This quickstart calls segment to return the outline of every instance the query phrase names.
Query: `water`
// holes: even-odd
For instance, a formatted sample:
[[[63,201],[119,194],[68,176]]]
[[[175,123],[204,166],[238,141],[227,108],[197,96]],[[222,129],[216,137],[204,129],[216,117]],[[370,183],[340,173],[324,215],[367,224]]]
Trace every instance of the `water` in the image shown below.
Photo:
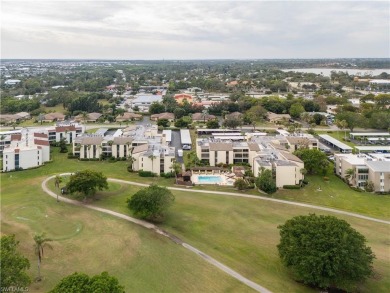
[[[343,69],[337,68],[339,69],[323,68],[306,68],[302,69],[285,69],[281,71],[287,72],[290,71],[307,73],[311,73],[320,74],[327,77],[330,77],[331,73],[331,71],[342,72],[348,72],[349,75],[355,75],[359,76],[368,75],[375,76],[379,75],[384,72],[390,74],[390,69]]]
[[[208,184],[221,183],[222,181],[222,180],[221,176],[198,176],[198,181],[199,183]]]

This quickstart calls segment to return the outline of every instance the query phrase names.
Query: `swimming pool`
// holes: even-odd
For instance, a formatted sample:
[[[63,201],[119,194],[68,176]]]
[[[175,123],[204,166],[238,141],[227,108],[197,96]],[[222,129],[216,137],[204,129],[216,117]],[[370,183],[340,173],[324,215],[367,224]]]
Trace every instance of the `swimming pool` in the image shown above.
[[[217,175],[213,176],[209,176],[205,175],[203,176],[201,175],[197,177],[199,185],[200,184],[215,184],[223,182],[223,181],[222,177]]]

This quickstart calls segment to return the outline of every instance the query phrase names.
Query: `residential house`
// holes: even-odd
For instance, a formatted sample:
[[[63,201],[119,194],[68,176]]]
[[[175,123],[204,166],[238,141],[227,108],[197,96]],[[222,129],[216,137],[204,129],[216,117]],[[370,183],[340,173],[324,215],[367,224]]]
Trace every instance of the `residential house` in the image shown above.
[[[233,113],[227,114],[225,115],[225,119],[241,119],[243,116],[243,114],[239,112],[231,112]]]
[[[165,113],[154,114],[150,116],[150,120],[155,121],[157,121],[161,119],[166,119],[170,121],[170,122],[174,121],[175,116],[174,115],[173,113],[163,112]]]
[[[289,114],[277,114],[272,112],[268,112],[267,115],[267,119],[272,123],[278,124],[286,121],[290,121],[288,120],[292,118],[291,117]]]
[[[207,122],[205,121],[216,119],[216,116],[204,113],[193,113],[191,117],[193,122]]]
[[[124,115],[118,115],[116,118],[116,122],[121,122],[137,120],[141,120],[143,116],[140,114],[133,113],[127,112],[126,112],[122,114]]]
[[[42,122],[47,122],[64,121],[65,119],[65,115],[61,113],[55,112],[56,113],[51,113],[45,114],[42,120]]]

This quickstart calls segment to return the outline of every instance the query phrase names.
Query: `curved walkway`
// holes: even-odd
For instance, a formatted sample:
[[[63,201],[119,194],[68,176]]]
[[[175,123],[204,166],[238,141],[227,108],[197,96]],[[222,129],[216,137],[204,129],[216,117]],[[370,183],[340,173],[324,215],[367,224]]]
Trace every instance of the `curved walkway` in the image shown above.
[[[366,220],[380,223],[390,225],[390,221],[384,220],[362,215],[357,213],[349,212],[336,209],[313,205],[311,204],[301,203],[278,199],[261,196],[244,194],[245,193],[238,193],[217,191],[199,190],[181,188],[173,187],[166,187],[171,190],[190,192],[199,193],[203,193],[219,195],[240,197],[249,198],[259,200],[275,202],[290,205],[309,208],[324,211],[350,216]],[[107,180],[114,182],[145,187],[149,186],[151,184],[147,184],[129,181],[118,179],[114,179],[110,178]]]
[[[148,229],[152,230],[157,233],[166,237],[171,240],[175,243],[180,245],[201,257],[208,262],[214,266],[228,274],[239,281],[245,284],[253,289],[258,292],[265,293],[271,293],[271,291],[252,281],[246,278],[237,272],[223,264],[215,259],[192,246],[184,242],[179,238],[164,230],[151,223],[128,216],[114,211],[85,204],[81,202],[63,197],[58,195],[50,190],[47,186],[47,182],[55,177],[54,175],[47,178],[43,181],[41,185],[43,190],[48,194],[54,198],[58,196],[58,200],[78,206],[84,207],[101,212],[123,219],[141,226]],[[131,182],[122,180],[112,179],[107,179],[111,181],[142,186],[149,186],[148,184],[144,184]],[[60,176],[66,175],[70,175],[70,173],[64,173]]]

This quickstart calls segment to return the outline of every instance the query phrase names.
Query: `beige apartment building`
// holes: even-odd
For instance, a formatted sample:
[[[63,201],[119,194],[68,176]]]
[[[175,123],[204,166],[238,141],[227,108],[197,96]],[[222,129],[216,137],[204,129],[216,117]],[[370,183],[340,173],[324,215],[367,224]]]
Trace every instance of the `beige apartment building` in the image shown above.
[[[390,155],[373,153],[374,154],[335,154],[335,174],[348,181],[353,186],[362,188],[369,182],[373,183],[375,192],[390,192]]]
[[[197,155],[199,159],[204,160],[211,166],[215,166],[219,164],[226,164],[247,163],[251,166],[255,177],[257,177],[263,168],[268,169],[273,171],[276,177],[276,184],[279,189],[286,185],[298,185],[304,178],[301,171],[304,167],[304,163],[297,157],[289,152],[283,147],[277,144],[275,148],[270,139],[267,143],[251,142],[229,142],[217,141],[214,139],[198,139],[196,145]]]

